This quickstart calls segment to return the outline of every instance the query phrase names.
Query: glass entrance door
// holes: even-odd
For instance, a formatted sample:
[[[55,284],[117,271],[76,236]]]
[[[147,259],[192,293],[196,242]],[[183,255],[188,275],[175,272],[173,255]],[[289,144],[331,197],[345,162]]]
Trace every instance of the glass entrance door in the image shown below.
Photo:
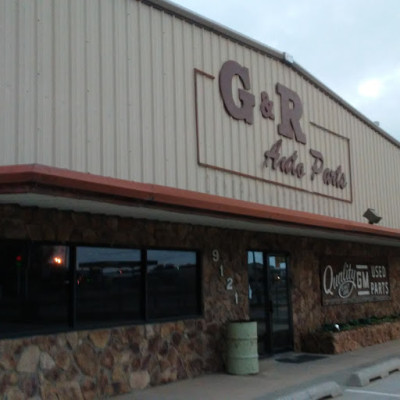
[[[291,348],[292,346],[291,316],[290,312],[289,291],[286,256],[280,255],[267,255],[268,265],[267,263],[269,283],[268,287],[269,295],[269,300],[271,305],[270,309],[271,333],[271,346],[272,352],[283,351]]]
[[[288,273],[288,265],[286,255],[275,253],[269,253],[258,251],[248,251],[248,260],[249,294],[250,319],[257,321],[258,331],[258,350],[260,355],[274,353],[292,348],[292,338],[291,315],[289,296]]]

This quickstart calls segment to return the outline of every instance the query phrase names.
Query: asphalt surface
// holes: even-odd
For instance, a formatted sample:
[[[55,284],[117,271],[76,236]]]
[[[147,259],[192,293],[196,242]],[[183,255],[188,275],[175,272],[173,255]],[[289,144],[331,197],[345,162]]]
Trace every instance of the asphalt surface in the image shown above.
[[[308,399],[319,400],[323,394],[320,388],[340,387],[341,396],[335,398],[346,400],[370,399],[383,400],[400,398],[400,371],[390,371],[389,377],[371,377],[371,382],[361,387],[349,385],[352,375],[358,371],[379,370],[380,366],[388,365],[388,361],[400,358],[400,339],[338,355],[319,355],[311,358],[308,354],[290,353],[279,354],[269,358],[260,360],[260,374],[245,376],[228,375],[224,373],[205,375],[197,378],[185,380],[133,392],[131,394],[113,397],[117,400],[273,400],[282,399],[299,400]]]
[[[364,387],[345,387],[343,395],[338,399],[343,400],[377,400],[400,399],[400,373],[398,372],[379,380],[371,383]]]

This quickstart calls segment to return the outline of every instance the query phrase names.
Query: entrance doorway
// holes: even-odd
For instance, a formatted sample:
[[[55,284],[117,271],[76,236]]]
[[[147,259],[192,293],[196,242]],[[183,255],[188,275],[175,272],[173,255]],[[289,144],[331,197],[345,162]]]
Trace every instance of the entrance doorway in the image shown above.
[[[271,253],[260,251],[248,251],[247,255],[249,286],[249,309],[251,319],[257,321],[258,333],[258,349],[259,355],[266,355],[282,351],[293,349],[292,334],[291,309],[289,296],[288,259],[287,255],[278,253]]]

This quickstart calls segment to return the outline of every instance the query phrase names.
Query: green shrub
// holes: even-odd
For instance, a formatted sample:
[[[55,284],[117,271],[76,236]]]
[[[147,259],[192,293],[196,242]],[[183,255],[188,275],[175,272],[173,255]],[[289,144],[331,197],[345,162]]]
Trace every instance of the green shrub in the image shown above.
[[[379,324],[387,322],[394,322],[400,320],[400,314],[392,314],[392,315],[381,317],[373,316],[365,318],[355,319],[350,320],[345,322],[335,323],[327,323],[323,324],[319,330],[327,332],[347,331],[355,328],[360,327]],[[338,330],[337,325],[339,328]]]

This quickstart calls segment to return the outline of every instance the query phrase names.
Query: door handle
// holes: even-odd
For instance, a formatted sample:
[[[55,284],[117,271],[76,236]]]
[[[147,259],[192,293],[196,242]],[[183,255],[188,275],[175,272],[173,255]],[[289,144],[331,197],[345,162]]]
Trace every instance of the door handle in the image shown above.
[[[273,311],[273,304],[272,300],[269,300],[269,311],[272,315]]]

